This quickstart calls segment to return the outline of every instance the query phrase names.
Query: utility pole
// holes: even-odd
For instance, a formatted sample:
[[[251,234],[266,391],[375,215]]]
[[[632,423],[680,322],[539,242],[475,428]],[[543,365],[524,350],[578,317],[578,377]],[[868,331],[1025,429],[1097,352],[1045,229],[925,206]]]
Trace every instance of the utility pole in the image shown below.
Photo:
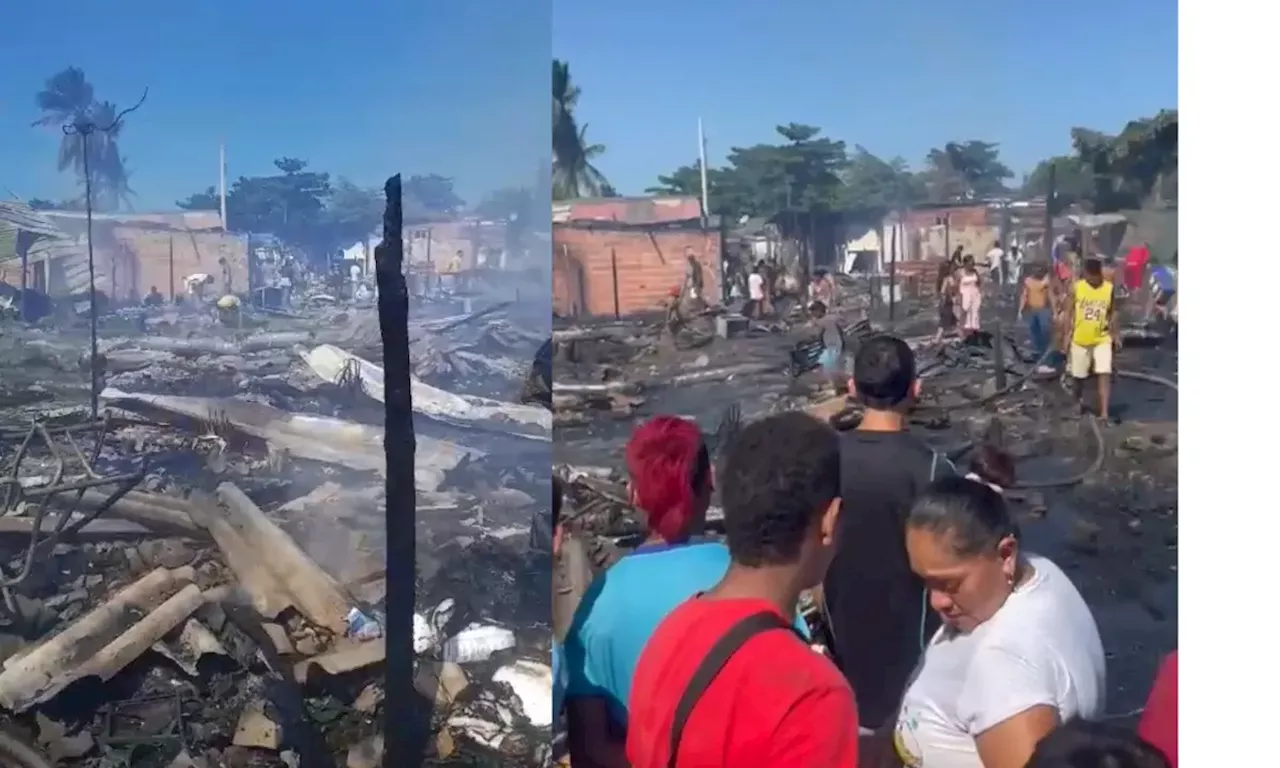
[[[1054,209],[1054,200],[1056,193],[1056,165],[1051,163],[1048,172],[1048,187],[1046,197],[1043,241],[1045,250],[1045,257],[1052,265],[1054,229],[1053,225]]]
[[[227,190],[226,185],[226,170],[225,143],[220,143],[219,148],[219,194],[220,216],[222,227],[224,231],[228,231],[227,220],[226,197]]]
[[[77,114],[71,123],[61,126],[65,136],[79,135],[80,139],[81,159],[85,193],[86,243],[89,274],[90,330],[91,419],[97,421],[99,413],[99,387],[101,375],[98,351],[98,311],[93,243],[92,192],[90,157],[88,143],[89,137],[97,131],[108,135],[117,128],[125,116],[139,108],[145,101],[148,92],[145,88],[143,95],[135,105],[118,113],[114,121],[109,126],[98,126],[83,113]]]
[[[700,170],[701,196],[701,203],[704,223],[708,220],[710,215],[709,204],[708,175],[706,156],[706,144],[703,126],[702,119],[698,117],[698,135]]]

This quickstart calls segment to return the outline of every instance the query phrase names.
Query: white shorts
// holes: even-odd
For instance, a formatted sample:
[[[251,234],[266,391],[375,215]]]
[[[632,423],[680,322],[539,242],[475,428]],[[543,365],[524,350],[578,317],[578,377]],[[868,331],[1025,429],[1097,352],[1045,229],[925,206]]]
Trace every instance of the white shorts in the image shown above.
[[[1072,343],[1070,349],[1068,369],[1071,376],[1078,379],[1088,378],[1091,370],[1094,374],[1103,375],[1112,374],[1113,347],[1109,340],[1093,346],[1082,346]]]

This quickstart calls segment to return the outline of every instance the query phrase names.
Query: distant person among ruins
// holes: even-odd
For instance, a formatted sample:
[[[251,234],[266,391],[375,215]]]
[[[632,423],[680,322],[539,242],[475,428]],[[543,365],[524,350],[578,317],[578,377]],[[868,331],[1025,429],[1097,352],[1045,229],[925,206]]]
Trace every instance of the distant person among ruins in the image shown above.
[[[997,289],[1004,284],[1005,267],[1004,263],[1005,257],[1005,252],[999,240],[996,240],[986,254],[986,264],[989,277],[992,282]]]
[[[956,297],[958,290],[958,270],[949,262],[943,262],[940,267],[937,285],[938,313],[938,326],[934,339],[934,343],[938,343],[954,332],[957,323],[956,302]]]
[[[1150,271],[1150,298],[1146,314],[1148,318],[1154,318],[1164,321],[1176,319],[1176,306],[1177,286],[1176,271],[1173,267],[1163,264],[1156,264]]]
[[[811,292],[813,301],[822,303],[827,310],[835,311],[836,285],[830,273],[824,269],[816,269],[813,274],[813,279],[811,283]]]
[[[163,295],[161,294],[156,286],[151,286],[149,291],[143,299],[143,306],[153,307],[162,306],[165,301]]]
[[[766,269],[765,264],[763,260],[757,262],[747,279],[748,289],[748,299],[742,312],[747,318],[758,319],[763,316],[766,294],[765,284],[766,278]]]
[[[187,294],[193,303],[199,304],[204,302],[206,288],[214,283],[214,278],[206,273],[195,273],[185,277],[183,280]]]
[[[928,587],[928,604],[944,625],[928,640],[921,662],[903,698],[892,740],[903,766],[1015,768],[1026,765],[1039,741],[1073,718],[1094,719],[1101,715],[1106,687],[1105,654],[1091,610],[1065,573],[1048,559],[1022,550],[1019,529],[1002,495],[984,483],[961,477],[939,479],[913,506],[906,520],[906,545],[912,569]]]
[[[1009,283],[1014,284],[1019,283],[1024,275],[1024,255],[1019,246],[1014,245],[1010,247],[1008,260],[1009,270]]]
[[[1115,725],[1076,718],[1056,729],[1040,741],[1025,768],[1176,768],[1176,763],[1170,762],[1152,745],[1128,729]]]
[[[827,306],[822,301],[814,301],[808,308],[814,324],[819,333],[822,349],[818,359],[819,365],[829,385],[838,393],[847,379],[844,363],[844,358],[846,347],[844,333],[837,316],[828,312]]]
[[[857,694],[860,722],[873,731],[892,720],[928,632],[937,627],[937,617],[925,612],[925,585],[911,570],[905,546],[904,521],[915,499],[936,478],[957,473],[950,461],[908,430],[907,413],[921,392],[914,353],[901,338],[879,334],[864,341],[856,352],[850,389],[865,411],[857,428],[840,433],[841,497],[849,500],[848,512],[839,516],[836,552],[823,582],[820,602],[830,631],[832,657]]]
[[[1024,278],[1018,309],[1019,316],[1026,319],[1034,355],[1042,365],[1046,362],[1052,341],[1053,329],[1053,285],[1046,265],[1038,263],[1033,265],[1030,274]]]
[[[691,249],[686,251],[686,270],[684,290],[685,296],[693,311],[700,311],[705,304],[705,298],[703,294],[704,282],[703,267],[694,254]]]
[[[566,710],[571,761],[575,768],[625,765],[625,740],[629,723],[628,708],[637,661],[656,627],[681,603],[718,583],[730,565],[730,552],[722,542],[702,540],[714,482],[710,456],[698,426],[691,421],[673,416],[657,416],[638,427],[626,447],[625,460],[630,480],[628,490],[631,503],[641,516],[648,533],[645,542],[594,579],[579,605],[562,647],[567,677]],[[803,620],[795,619],[797,629],[804,627]]]
[[[626,755],[633,768],[703,768],[711,765],[738,768],[855,768],[858,764],[858,713],[850,686],[827,657],[815,652],[793,625],[803,623],[795,611],[801,592],[820,583],[835,550],[841,503],[839,437],[831,427],[803,412],[789,411],[744,426],[730,446],[723,467],[724,526],[732,562],[727,571],[676,608],[656,628],[640,656],[631,693]]]
[[[1084,383],[1092,373],[1097,378],[1098,392],[1097,415],[1104,420],[1109,419],[1114,338],[1113,333],[1115,305],[1112,283],[1104,281],[1101,261],[1092,257],[1085,262],[1082,279],[1075,282],[1072,289],[1073,306],[1071,343],[1068,364],[1073,393],[1077,401],[1082,403]]]
[[[960,299],[962,324],[962,334],[967,338],[977,333],[981,327],[982,283],[973,255],[965,255],[958,279],[958,291]]]
[[[1124,271],[1124,282],[1126,290],[1131,294],[1135,294],[1143,288],[1145,281],[1147,268],[1150,262],[1150,249],[1148,244],[1144,241],[1130,248],[1125,256]]]

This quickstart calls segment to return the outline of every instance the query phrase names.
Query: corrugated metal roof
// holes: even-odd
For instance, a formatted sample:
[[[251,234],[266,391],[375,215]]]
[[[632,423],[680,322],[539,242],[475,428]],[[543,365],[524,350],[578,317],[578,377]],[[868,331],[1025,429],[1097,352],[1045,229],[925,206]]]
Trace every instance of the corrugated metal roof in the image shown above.
[[[36,211],[24,203],[12,201],[0,201],[0,230],[11,232],[16,231],[25,231],[43,237],[63,237],[63,231],[48,217]]]
[[[700,218],[702,214],[700,201],[696,197],[678,196],[615,198],[599,198],[567,201],[552,204],[552,223],[604,221],[633,225],[657,224],[695,220]]]

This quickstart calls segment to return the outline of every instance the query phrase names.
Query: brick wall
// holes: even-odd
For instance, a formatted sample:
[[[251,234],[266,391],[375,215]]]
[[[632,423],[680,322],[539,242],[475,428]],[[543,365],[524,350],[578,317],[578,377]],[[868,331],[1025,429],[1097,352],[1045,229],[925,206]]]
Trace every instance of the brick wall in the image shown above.
[[[553,306],[561,316],[612,316],[615,312],[612,258],[617,262],[617,311],[622,316],[660,309],[672,288],[683,284],[686,272],[686,253],[691,252],[703,267],[704,297],[712,304],[720,302],[721,238],[719,232],[696,229],[618,230],[577,228],[565,226],[553,229]]]
[[[231,267],[232,291],[243,292],[248,290],[248,258],[246,237],[219,231],[167,231],[117,225],[112,232],[114,242],[106,260],[95,263],[98,287],[114,299],[123,301],[138,300],[155,285],[164,296],[169,297],[170,281],[170,246],[172,242],[173,263],[172,272],[175,291],[180,294],[184,291],[183,277],[197,273],[205,273],[214,277],[217,292],[223,290],[220,258],[226,258]]]
[[[965,252],[981,259],[1000,236],[999,224],[986,205],[912,210],[904,213],[907,242],[906,252],[912,260],[934,260],[946,258],[950,255],[947,248],[948,242],[952,251],[957,247],[962,247]],[[947,216],[951,219],[949,237],[945,226],[937,224],[937,220]]]

